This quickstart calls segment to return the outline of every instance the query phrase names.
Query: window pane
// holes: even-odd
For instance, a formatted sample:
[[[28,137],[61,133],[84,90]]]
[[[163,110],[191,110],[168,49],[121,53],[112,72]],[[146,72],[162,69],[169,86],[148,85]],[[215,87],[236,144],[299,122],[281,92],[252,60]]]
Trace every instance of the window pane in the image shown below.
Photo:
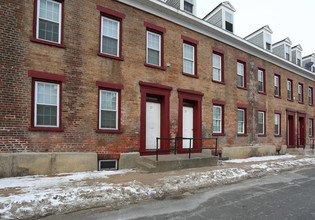
[[[55,84],[43,83],[37,83],[37,103],[42,104],[44,104],[57,105],[57,101],[58,99],[57,94],[58,96],[58,90],[59,86]]]
[[[194,64],[193,62],[188,60],[184,60],[184,65],[183,72],[185,73],[194,74]]]
[[[221,111],[221,107],[217,106],[214,106],[213,109],[213,132],[216,133],[220,133],[221,131],[221,125],[222,127],[221,123],[222,119],[221,121],[222,116]]]
[[[221,56],[217,55],[218,54],[213,54],[213,67],[216,67],[217,69],[221,69]]]
[[[117,97],[117,93],[115,92],[101,91],[101,109],[104,110],[112,110],[116,111],[117,109],[117,102],[116,104]]]
[[[237,75],[237,85],[240,87],[244,87],[244,77],[240,75]]]
[[[59,23],[59,13],[60,3],[53,2],[45,0],[40,0],[39,15],[39,17],[43,19],[48,20]]]
[[[44,20],[40,19],[39,20],[39,28],[38,37],[41,39],[47,40],[49,41],[58,42],[59,30],[59,24]]]
[[[262,112],[258,112],[258,133],[260,134],[264,134],[264,113]]]
[[[159,51],[160,49],[160,35],[149,32],[148,33],[148,46],[151,50],[152,49]]]
[[[118,56],[118,40],[110,38],[103,36],[103,39],[102,52],[108,54],[116,56]]]
[[[192,13],[193,11],[193,5],[185,1],[184,4],[184,10],[189,12]]]
[[[244,76],[244,64],[243,63],[239,63],[238,61],[237,66],[237,74],[241,76]]]
[[[184,44],[184,50],[183,48],[184,53],[184,57],[185,59],[194,60],[194,47],[186,44]]]
[[[238,121],[244,121],[244,111],[242,110],[238,110]]]
[[[118,39],[118,33],[119,23],[120,22],[116,21],[103,17],[103,35],[104,35],[111,38]]]
[[[159,51],[151,50],[153,49],[148,49],[148,63],[151,64],[159,66],[160,65],[159,61],[160,59],[160,55]]]
[[[42,105],[38,104],[37,107],[37,125],[55,126],[57,126],[57,106],[50,106]]]
[[[102,110],[101,113],[101,128],[108,128],[115,129],[116,127],[116,112],[114,111],[108,111]]]
[[[232,14],[226,11],[225,14],[226,21],[230,23],[233,23],[233,18]]]

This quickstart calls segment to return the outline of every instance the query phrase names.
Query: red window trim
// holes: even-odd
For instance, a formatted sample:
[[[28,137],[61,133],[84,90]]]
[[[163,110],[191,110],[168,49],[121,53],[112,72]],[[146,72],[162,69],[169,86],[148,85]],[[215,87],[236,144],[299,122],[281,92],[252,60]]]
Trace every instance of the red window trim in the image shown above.
[[[274,95],[275,98],[280,98],[281,99],[282,98],[281,93],[281,74],[276,72],[275,72],[274,76],[277,76],[279,79],[279,95],[277,96],[278,95]]]
[[[98,108],[97,121],[97,125],[96,132],[99,133],[122,133],[121,126],[121,90],[125,88],[124,87],[122,84],[110,83],[106,82],[96,81],[96,85],[98,88],[98,96],[97,94],[98,100]],[[117,121],[118,126],[117,130],[111,129],[100,129],[99,127],[100,123],[99,119],[100,109],[100,90],[104,90],[117,92],[118,94],[118,111],[117,109],[118,115],[118,123]]]
[[[309,134],[308,137],[313,138],[314,136],[314,117],[309,117],[309,120],[312,120],[312,132],[311,137]],[[309,127],[308,125],[308,129],[309,131]]]
[[[298,83],[298,87],[300,84],[302,88],[302,94],[301,95],[302,99],[300,102],[298,99],[298,103],[300,104],[304,104],[304,83],[299,81]],[[299,93],[298,94],[299,96]]]
[[[257,68],[262,70],[265,71],[266,69],[266,67],[262,65],[257,65]]]
[[[63,42],[64,34],[64,0],[52,0],[61,3],[61,24],[61,30],[60,43],[56,43],[40,39],[39,40],[36,36],[37,28],[37,4],[38,0],[34,0],[34,2],[33,7],[34,5],[33,12],[33,35],[30,39],[30,41],[41,44],[53,46],[61,48],[66,48],[66,47]]]
[[[186,44],[187,44],[194,47],[194,75],[188,73],[182,72],[183,75],[195,78],[199,78],[198,73],[198,64],[197,60],[198,56],[197,57],[198,52],[197,50],[197,46],[199,43],[200,42],[196,40],[186,36],[182,35],[181,34],[181,39],[183,39],[183,43]]]
[[[314,100],[313,102],[314,98],[313,95],[315,94],[313,92],[314,90],[312,85],[309,85],[309,89],[311,89],[311,94],[312,98],[311,96],[312,100],[311,98],[311,103],[309,103],[309,106],[313,106]],[[308,99],[309,101],[309,97],[308,95]],[[309,92],[308,91],[308,93],[309,93]]]
[[[166,69],[164,66],[164,33],[166,33],[166,29],[162,27],[152,24],[148,22],[144,21],[144,26],[146,27],[145,38],[145,61],[144,66],[161,70],[165,71]],[[149,31],[158,34],[161,36],[161,66],[154,65],[150,64],[147,63],[147,32]]]
[[[259,134],[258,132],[258,137],[264,137],[268,136],[266,134],[266,109],[264,108],[257,108],[257,115],[259,111],[260,112],[264,112],[264,134]],[[258,130],[258,126],[259,128],[258,123],[258,116],[257,119],[257,132]]]
[[[264,68],[258,67],[258,70],[261,70],[263,73],[263,81],[264,79],[263,84],[264,91],[262,92],[258,90],[258,93],[261,94],[266,95],[267,94],[266,91],[266,69]],[[256,76],[258,77],[258,75]],[[256,79],[258,80],[258,78]]]
[[[159,84],[145,82],[139,81],[141,96],[141,102],[140,125],[140,155],[155,155],[156,151],[154,150],[147,150],[146,147],[146,103],[148,94],[153,95],[157,95],[163,97],[161,105],[161,138],[170,138],[170,103],[169,103],[172,87],[167,86]],[[161,149],[169,149],[170,143],[168,140],[163,143],[161,141]]]
[[[282,119],[281,118],[282,112],[278,110],[276,110],[275,109],[274,114],[279,114],[280,115],[279,128],[279,134],[278,135],[274,134],[274,137],[281,137],[282,136],[281,131],[281,126],[282,128],[281,123]]]
[[[244,86],[242,87],[237,85],[237,88],[241,89],[248,90],[247,85],[247,73],[246,69],[247,65],[247,60],[245,58],[239,57],[237,55],[236,60],[237,58],[237,63],[242,63],[244,66]],[[237,70],[237,67],[236,68]]]
[[[202,93],[197,91],[184,89],[177,89],[179,102],[178,117],[178,137],[182,137],[183,133],[183,106],[185,106],[184,101],[184,100],[188,100],[194,102],[192,106],[194,111],[193,112],[193,116],[194,120],[193,125],[193,137],[196,138],[202,138],[202,97],[205,95]],[[193,143],[193,147],[196,148],[201,148],[202,142],[199,140],[194,140]],[[182,141],[179,141],[178,147],[182,149]]]
[[[248,105],[246,104],[237,104],[237,110],[240,109],[244,110],[244,118],[245,116],[244,125],[244,134],[242,134],[238,133],[238,128],[237,131],[237,136],[248,136],[247,131],[247,111]]]
[[[32,131],[46,131],[63,132],[64,130],[62,127],[62,82],[66,81],[66,77],[65,76],[49,73],[42,72],[30,70],[28,72],[28,76],[33,78],[32,79],[31,100],[31,127],[27,130]],[[59,85],[59,127],[35,127],[34,122],[35,114],[34,116],[35,104],[35,83],[36,81],[43,82],[53,83]]]
[[[224,130],[224,126],[225,116],[224,118],[225,108],[226,102],[221,100],[212,99],[213,106],[221,106],[222,111],[221,115],[222,113],[221,128],[221,133],[212,133],[212,136],[225,136]],[[212,119],[213,121],[213,118]],[[212,125],[213,127],[213,124]]]
[[[287,77],[287,81],[290,81],[291,83],[291,99],[286,98],[288,99],[286,100],[293,102],[294,101],[293,98],[293,79],[289,77]],[[288,89],[287,90],[288,92]]]
[[[100,11],[100,15],[99,32],[99,47],[97,55],[101,57],[109,58],[114,59],[119,61],[123,61],[124,59],[122,56],[122,46],[123,42],[122,38],[123,34],[123,27],[122,29],[123,23],[123,18],[124,20],[126,16],[125,14],[108,8],[98,5],[97,4],[96,9]],[[118,56],[115,56],[111,55],[102,53],[101,50],[102,45],[101,44],[102,32],[101,34],[102,26],[102,17],[106,17],[117,21],[119,22],[119,52]]]

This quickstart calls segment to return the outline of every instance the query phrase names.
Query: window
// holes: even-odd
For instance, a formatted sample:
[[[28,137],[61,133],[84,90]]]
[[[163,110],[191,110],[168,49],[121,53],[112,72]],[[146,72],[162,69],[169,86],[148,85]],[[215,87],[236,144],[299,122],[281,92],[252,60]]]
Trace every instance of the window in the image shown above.
[[[194,75],[194,68],[195,70],[194,63],[194,46],[189,45],[184,43],[183,46],[183,72],[186,73],[193,75]]]
[[[258,135],[265,135],[265,112],[263,111],[258,111]]]
[[[34,115],[35,113],[34,122],[34,126],[37,127],[59,127],[59,93],[60,89],[59,84],[36,81],[35,82],[35,104]]]
[[[39,130],[60,131],[64,131],[61,127],[61,100],[62,82],[66,80],[65,76],[54,74],[35,71],[29,70],[28,74],[32,79],[32,105],[31,124],[31,128],[28,130],[35,131]]]
[[[299,103],[303,103],[304,99],[303,101],[303,84],[299,83],[298,86],[298,101]]]
[[[99,125],[99,129],[112,129],[117,130],[118,128],[118,112],[117,114],[118,106],[118,93],[116,92],[104,90],[100,90],[100,101],[99,108],[100,106],[99,113],[99,121],[100,121]]]
[[[100,38],[100,42],[99,51],[98,55],[101,56],[118,60],[124,60],[122,56],[122,21],[125,17],[125,14],[121,13],[105,7],[97,5],[97,10],[99,10],[101,14],[101,21]]]
[[[289,45],[285,45],[285,59],[290,61],[290,54],[291,50],[290,52],[291,49]]]
[[[225,12],[225,29],[231,32],[233,32],[233,15],[230,13],[226,11]]]
[[[223,133],[222,130],[222,106],[220,106],[214,105],[213,108],[213,133]]]
[[[271,35],[269,33],[265,33],[265,49],[271,51]]]
[[[97,132],[120,133],[120,119],[121,111],[120,107],[121,103],[121,91],[124,87],[122,85],[97,81],[95,85],[99,87],[99,106],[98,125]]]
[[[146,35],[146,66],[152,67],[165,70],[163,66],[163,33],[166,31],[165,28],[160,27],[153,24],[147,23],[149,22],[144,22],[144,24],[147,28]]]
[[[265,71],[261,69],[258,69],[258,92],[261,93],[265,93]]]
[[[280,80],[280,75],[274,75],[274,95],[277,97],[281,97],[281,92],[280,87],[281,89]]]
[[[291,101],[293,96],[292,84],[292,80],[288,79],[287,82],[287,99]]]
[[[219,54],[213,53],[213,81],[222,82],[223,82],[223,77],[221,76],[223,76],[222,72],[223,74],[222,67],[222,61],[223,55]]]
[[[296,53],[297,65],[300,66],[301,66],[301,62],[302,56],[300,51],[297,51]]]
[[[313,127],[313,119],[311,119],[313,118],[309,119],[309,136],[312,137],[314,136]]]
[[[280,136],[281,124],[281,115],[279,113],[275,113],[274,117],[275,115],[275,136]]]
[[[33,37],[30,41],[52,45],[60,47],[66,47],[62,44],[63,38],[62,40],[63,24],[63,0],[53,1],[55,0],[35,0],[34,9],[35,7],[36,11],[34,18]]]
[[[184,10],[188,12],[193,13],[194,1],[195,0],[184,0]]]
[[[238,61],[237,64],[237,86],[243,88],[247,87],[246,86],[245,84],[246,82],[245,66],[245,63],[241,62]]]
[[[310,86],[308,90],[309,96],[309,105],[311,105],[312,107],[313,103],[313,88],[311,87]]]
[[[240,109],[239,107],[238,112],[238,134],[245,134],[245,109]]]

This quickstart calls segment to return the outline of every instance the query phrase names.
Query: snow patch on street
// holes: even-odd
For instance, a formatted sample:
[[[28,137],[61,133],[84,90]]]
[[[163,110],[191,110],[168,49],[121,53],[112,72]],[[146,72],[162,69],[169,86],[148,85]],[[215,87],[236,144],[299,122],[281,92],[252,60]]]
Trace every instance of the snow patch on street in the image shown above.
[[[65,175],[67,176],[58,175],[54,177],[44,176],[35,176],[6,178],[0,180],[0,218],[9,219],[36,218],[47,215],[69,212],[96,207],[115,208],[145,200],[152,199],[162,199],[168,196],[181,195],[186,192],[197,190],[201,188],[210,187],[232,183],[247,179],[259,177],[271,174],[276,174],[283,171],[301,168],[309,166],[315,166],[315,158],[311,157],[300,159],[286,157],[286,160],[277,160],[242,166],[237,168],[227,168],[223,166],[218,169],[201,172],[192,172],[186,175],[170,176],[159,179],[155,184],[147,185],[141,183],[135,180],[124,184],[113,184],[101,180],[111,175],[132,172],[131,170],[75,173]],[[18,190],[11,194],[1,194],[10,187],[13,188],[17,186]],[[147,193],[151,190],[157,193]]]

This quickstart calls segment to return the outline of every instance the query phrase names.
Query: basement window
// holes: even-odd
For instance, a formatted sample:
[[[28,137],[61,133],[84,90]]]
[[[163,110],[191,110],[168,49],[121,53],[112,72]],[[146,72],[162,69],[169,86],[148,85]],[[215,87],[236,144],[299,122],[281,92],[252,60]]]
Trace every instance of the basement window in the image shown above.
[[[100,171],[103,170],[108,170],[113,169],[117,170],[118,168],[118,160],[99,160],[99,164],[98,168]]]

